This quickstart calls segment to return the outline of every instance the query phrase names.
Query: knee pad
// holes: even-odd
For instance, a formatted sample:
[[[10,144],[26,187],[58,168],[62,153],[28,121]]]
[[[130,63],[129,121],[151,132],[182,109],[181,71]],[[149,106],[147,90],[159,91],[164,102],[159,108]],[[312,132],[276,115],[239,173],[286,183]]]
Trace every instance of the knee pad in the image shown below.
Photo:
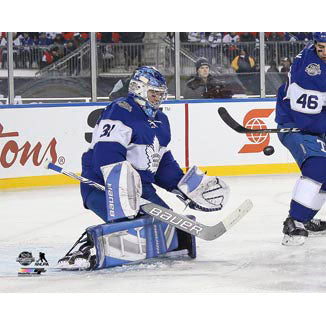
[[[320,192],[321,186],[322,184],[316,181],[306,177],[302,176],[297,181],[293,191],[292,199],[303,206],[310,209],[315,210],[320,210],[326,198],[326,192]]]

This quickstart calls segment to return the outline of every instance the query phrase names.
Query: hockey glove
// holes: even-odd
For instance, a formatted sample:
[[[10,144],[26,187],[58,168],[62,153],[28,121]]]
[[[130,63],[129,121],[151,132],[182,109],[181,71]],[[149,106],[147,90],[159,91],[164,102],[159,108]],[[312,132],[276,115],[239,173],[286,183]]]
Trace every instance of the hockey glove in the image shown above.
[[[216,176],[208,176],[203,173],[194,165],[179,182],[178,185],[178,190],[174,191],[179,199],[185,203],[189,207],[193,209],[208,212],[221,210],[226,205],[229,195],[230,190],[226,183]]]

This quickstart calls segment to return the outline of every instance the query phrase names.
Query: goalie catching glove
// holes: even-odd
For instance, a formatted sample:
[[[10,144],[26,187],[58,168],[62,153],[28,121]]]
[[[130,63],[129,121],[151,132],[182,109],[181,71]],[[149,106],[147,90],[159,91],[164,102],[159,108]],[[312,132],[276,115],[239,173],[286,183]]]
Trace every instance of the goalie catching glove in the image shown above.
[[[216,176],[207,176],[194,165],[183,177],[179,182],[177,186],[178,190],[173,191],[181,201],[182,201],[189,207],[193,209],[208,212],[221,210],[226,204],[229,197],[230,188],[226,184],[226,183]]]

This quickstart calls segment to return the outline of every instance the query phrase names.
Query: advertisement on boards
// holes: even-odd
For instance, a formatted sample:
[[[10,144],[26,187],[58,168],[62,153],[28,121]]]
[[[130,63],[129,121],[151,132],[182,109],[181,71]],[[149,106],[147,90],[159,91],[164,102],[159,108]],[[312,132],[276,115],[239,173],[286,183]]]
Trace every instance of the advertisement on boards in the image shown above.
[[[255,133],[243,134],[238,133],[225,124],[218,114],[218,108],[222,106],[226,108],[230,115],[240,124],[249,129],[253,129],[276,128],[275,117],[275,101],[244,101],[246,102],[205,103],[204,105],[199,103],[193,103],[189,104],[189,155],[190,165],[194,164],[202,166],[230,166],[252,164],[285,164],[294,162],[291,156],[288,152],[281,144],[278,138],[277,134],[259,134]],[[274,146],[275,152],[269,156],[264,155],[264,149],[268,146]]]
[[[184,168],[194,165],[202,167],[226,167],[280,164],[294,164],[291,156],[279,141],[276,134],[259,134],[255,133],[239,134],[225,124],[218,114],[218,107],[223,106],[238,123],[250,129],[275,128],[275,101],[250,101],[213,101],[169,102],[162,105],[162,111],[169,117],[172,138],[169,147],[180,166]],[[47,158],[70,171],[77,173],[81,173],[81,155],[88,149],[92,136],[92,131],[101,112],[106,105],[82,104],[21,106],[13,108],[0,108],[0,179],[53,175],[54,172],[41,168]],[[274,155],[264,156],[264,150],[268,146],[272,146],[275,150]],[[241,174],[241,170],[236,171]]]
[[[91,142],[93,129],[100,114],[105,106],[89,106],[85,105],[75,106],[52,106],[50,107],[25,107],[5,109],[0,109],[0,179],[33,176],[50,175],[55,172],[43,168],[42,164],[47,159],[69,170],[77,173],[81,173],[81,156],[88,148]],[[170,148],[182,167],[184,163],[184,141],[185,137],[184,118],[184,104],[171,104],[162,106],[163,111],[169,116],[173,140],[171,141]]]

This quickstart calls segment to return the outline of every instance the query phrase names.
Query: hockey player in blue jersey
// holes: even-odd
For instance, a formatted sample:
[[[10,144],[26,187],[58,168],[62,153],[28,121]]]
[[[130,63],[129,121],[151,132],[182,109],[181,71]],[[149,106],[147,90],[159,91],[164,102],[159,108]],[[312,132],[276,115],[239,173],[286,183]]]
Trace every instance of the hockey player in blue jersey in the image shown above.
[[[154,184],[168,191],[173,192],[191,208],[206,211],[221,210],[226,203],[230,189],[221,179],[203,174],[197,167],[192,167],[185,175],[168,148],[171,138],[169,122],[167,116],[158,109],[167,94],[166,81],[160,72],[153,67],[139,67],[130,80],[128,97],[117,99],[108,105],[101,115],[94,129],[90,147],[82,157],[82,176],[105,186],[106,192],[101,191],[81,182],[81,194],[85,208],[90,209],[102,219],[105,224],[89,227],[73,247],[58,263],[59,267],[74,269],[100,269],[133,262],[158,256],[172,251],[187,250],[189,257],[196,258],[195,237],[143,214],[141,210],[142,203],[151,202],[165,207],[169,207],[156,193]],[[82,243],[78,250],[73,252],[73,248]]]
[[[296,127],[303,131],[296,133],[280,133],[279,138],[282,144],[289,150],[299,166],[302,175],[297,181],[293,191],[288,218],[285,220],[283,229],[284,237],[282,244],[287,245],[302,245],[310,233],[319,233],[326,230],[326,222],[318,219],[313,219],[326,200],[326,140],[325,136],[326,130],[326,32],[315,32],[314,37],[314,42],[309,44],[296,56],[289,73],[287,83],[281,86],[278,91],[276,111],[276,120],[279,128]]]

